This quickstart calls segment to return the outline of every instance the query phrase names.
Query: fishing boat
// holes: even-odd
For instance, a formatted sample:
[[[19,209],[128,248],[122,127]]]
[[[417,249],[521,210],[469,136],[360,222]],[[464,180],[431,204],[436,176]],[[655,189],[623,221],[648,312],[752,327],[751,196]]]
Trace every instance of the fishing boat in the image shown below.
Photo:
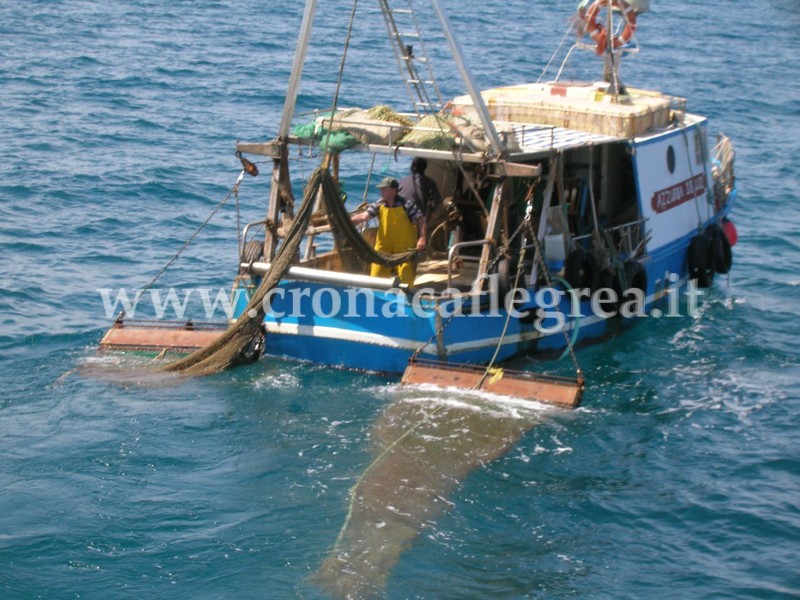
[[[706,118],[688,112],[686,99],[626,85],[620,80],[620,63],[639,49],[635,25],[649,7],[644,1],[602,0],[580,2],[575,18],[575,42],[554,78],[535,82],[498,82],[498,88],[478,89],[460,44],[438,0],[430,3],[463,85],[464,95],[442,98],[420,23],[431,24],[411,2],[378,1],[407,97],[402,105],[375,104],[366,98],[356,106],[339,106],[338,88],[331,105],[297,115],[297,96],[317,8],[317,0],[307,0],[279,130],[270,142],[237,142],[244,172],[255,172],[254,161],[271,161],[267,216],[242,228],[233,317],[258,316],[266,353],[335,367],[404,374],[403,381],[483,387],[532,397],[553,396],[558,404],[575,406],[584,383],[576,360],[576,379],[569,382],[501,370],[499,365],[517,356],[572,350],[577,343],[599,338],[642,317],[673,313],[687,290],[706,288],[731,268],[735,229],[728,217],[735,199],[734,152],[729,139],[721,135],[711,149]],[[417,207],[424,216],[423,243],[402,256],[373,250],[382,222],[355,223],[352,215],[364,212],[351,191],[364,189],[363,200],[373,200],[390,163],[401,182],[413,161],[435,188]],[[596,63],[598,78],[589,82],[561,78],[567,59]],[[126,336],[142,330],[120,318],[104,340],[106,347],[125,347]],[[338,82],[347,78],[347,31]],[[400,277],[395,264],[412,264],[413,278]],[[191,347],[191,334],[183,331],[179,344]],[[156,348],[164,334],[146,333]]]

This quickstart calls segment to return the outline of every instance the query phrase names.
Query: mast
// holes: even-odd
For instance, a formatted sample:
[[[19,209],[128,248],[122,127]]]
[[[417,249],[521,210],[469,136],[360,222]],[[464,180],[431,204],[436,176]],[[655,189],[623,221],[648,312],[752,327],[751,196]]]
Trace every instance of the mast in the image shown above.
[[[288,86],[276,144],[277,153],[273,155],[273,168],[266,222],[272,225],[265,228],[265,235],[263,253],[265,260],[271,261],[278,241],[276,233],[281,210],[281,188],[283,183],[289,181],[288,155],[287,140],[296,104],[301,76],[309,43],[317,0],[307,0],[305,6],[304,13]]]
[[[449,19],[442,9],[438,0],[432,0],[433,5],[463,81],[468,91],[491,145],[492,150],[495,155],[501,155],[505,148],[502,143],[483,99],[472,78],[471,72],[466,64],[460,44],[453,34],[450,25]]]
[[[301,30],[299,35],[290,78],[284,105],[278,137],[284,140],[288,135],[297,99],[299,85],[309,43],[317,0],[306,0]]]

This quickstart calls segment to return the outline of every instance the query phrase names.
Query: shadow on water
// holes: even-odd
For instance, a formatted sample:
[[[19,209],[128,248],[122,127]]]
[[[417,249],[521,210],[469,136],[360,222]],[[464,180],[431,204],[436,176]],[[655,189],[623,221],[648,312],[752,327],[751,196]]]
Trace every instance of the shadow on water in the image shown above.
[[[436,518],[451,505],[446,496],[476,468],[503,455],[528,431],[540,422],[544,408],[536,404],[480,393],[449,392],[405,389],[382,413],[372,427],[371,434],[374,445],[373,462],[368,465],[351,490],[347,516],[333,549],[311,580],[335,598],[369,598],[382,596],[387,577],[403,552],[423,529],[432,525]]]

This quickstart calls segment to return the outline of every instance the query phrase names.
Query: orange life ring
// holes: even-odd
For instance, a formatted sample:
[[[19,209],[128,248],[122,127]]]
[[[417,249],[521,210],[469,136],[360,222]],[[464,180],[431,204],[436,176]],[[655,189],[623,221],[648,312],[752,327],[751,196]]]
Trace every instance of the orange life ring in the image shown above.
[[[590,36],[596,43],[596,51],[599,56],[605,52],[607,43],[607,32],[605,26],[597,22],[597,17],[601,8],[609,6],[608,0],[596,0],[585,13],[586,29]],[[628,43],[631,39],[636,30],[636,13],[630,5],[623,0],[612,0],[611,5],[619,10],[623,15],[626,21],[626,25],[622,33],[614,37],[612,41],[613,48],[618,48]]]

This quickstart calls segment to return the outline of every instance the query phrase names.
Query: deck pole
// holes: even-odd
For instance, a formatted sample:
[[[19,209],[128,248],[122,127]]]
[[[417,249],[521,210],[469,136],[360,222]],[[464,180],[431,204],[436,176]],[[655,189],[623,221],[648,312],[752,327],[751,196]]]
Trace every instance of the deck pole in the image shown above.
[[[301,77],[312,29],[317,0],[307,0],[305,6],[304,13],[288,86],[277,140],[280,149],[279,156],[273,160],[273,167],[269,203],[267,211],[267,222],[271,224],[274,231],[268,226],[265,232],[263,255],[267,261],[272,261],[278,240],[277,236],[274,232],[278,227],[282,203],[280,191],[283,184],[289,182],[288,155],[287,141],[296,104]]]
[[[306,0],[304,14],[293,63],[279,130],[279,138],[285,139],[288,135],[297,99],[299,86],[312,29],[313,21],[317,0]]]
[[[438,0],[432,0],[433,5],[463,81],[468,90],[475,108],[490,142],[492,151],[497,156],[501,155],[505,149],[495,128],[488,110],[466,64],[460,44],[453,34],[450,24],[449,19],[442,9]]]

